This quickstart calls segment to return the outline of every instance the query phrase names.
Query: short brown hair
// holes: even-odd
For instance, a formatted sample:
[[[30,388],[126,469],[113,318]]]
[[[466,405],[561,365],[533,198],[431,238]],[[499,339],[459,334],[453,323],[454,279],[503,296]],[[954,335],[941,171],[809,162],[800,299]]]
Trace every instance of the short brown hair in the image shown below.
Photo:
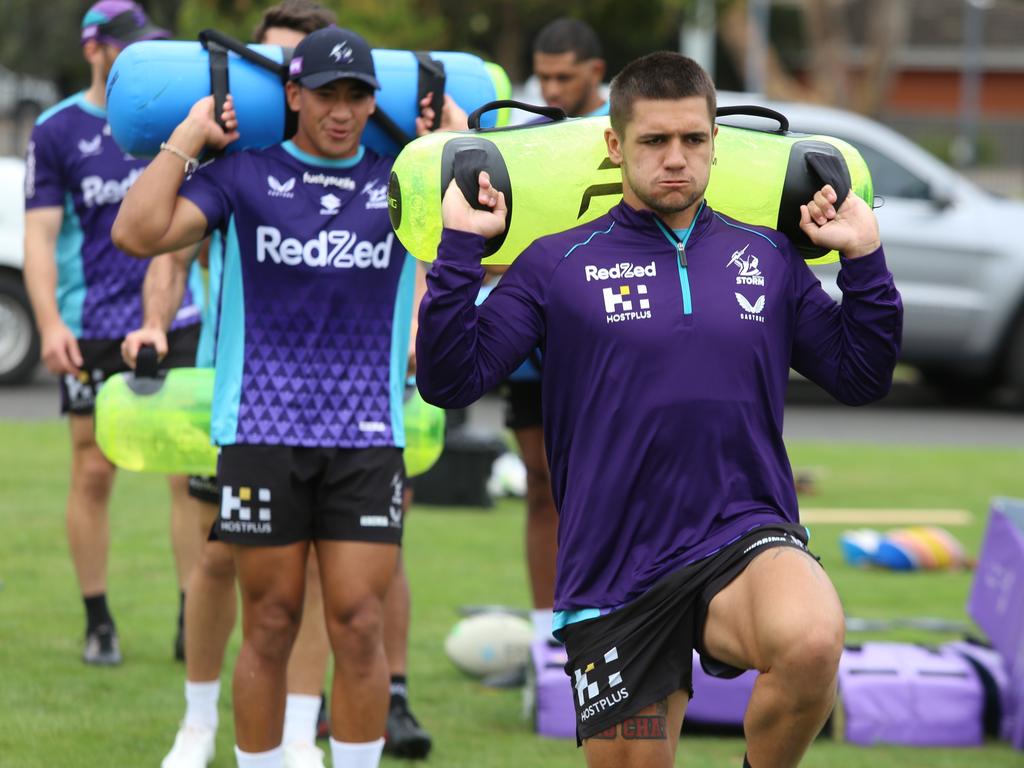
[[[253,32],[253,40],[257,42],[262,40],[270,28],[276,27],[290,29],[300,33],[307,34],[336,24],[336,18],[333,12],[310,0],[283,0],[264,12],[260,22]]]
[[[610,86],[609,107],[611,127],[621,136],[632,117],[634,102],[639,99],[660,100],[673,100],[702,95],[707,101],[711,121],[714,122],[717,102],[715,86],[707,72],[694,60],[680,54],[666,51],[649,54],[628,63],[612,81]]]

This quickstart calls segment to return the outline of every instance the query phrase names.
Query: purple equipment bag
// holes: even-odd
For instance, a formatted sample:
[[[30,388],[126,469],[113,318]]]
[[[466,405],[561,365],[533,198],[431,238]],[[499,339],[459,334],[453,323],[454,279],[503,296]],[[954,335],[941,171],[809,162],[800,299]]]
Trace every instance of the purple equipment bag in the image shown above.
[[[687,723],[705,725],[742,727],[744,715],[758,675],[757,670],[750,670],[735,678],[729,679],[715,677],[705,672],[701,664],[699,654],[694,650],[692,673],[694,696],[687,706],[685,717]]]
[[[528,717],[532,716],[534,728],[539,735],[554,738],[576,738],[576,724],[571,682],[564,669],[568,659],[564,646],[545,639],[537,639],[531,645],[531,662],[528,668],[528,683],[524,690],[524,711]]]
[[[845,717],[845,739],[853,744],[869,745],[880,742],[917,746],[978,746],[984,741],[986,717],[1000,719],[998,683],[991,682],[1001,676],[1005,682],[1005,671],[986,674],[975,665],[982,662],[972,654],[975,664],[954,646],[932,649],[905,643],[870,642],[844,652],[839,667],[839,693]],[[1001,667],[999,656],[993,655],[996,665]]]
[[[990,515],[967,607],[969,614],[988,636],[994,648],[1001,653],[1010,671],[1009,722],[1002,734],[1018,749],[1024,749],[1024,500],[1001,498],[993,501]]]

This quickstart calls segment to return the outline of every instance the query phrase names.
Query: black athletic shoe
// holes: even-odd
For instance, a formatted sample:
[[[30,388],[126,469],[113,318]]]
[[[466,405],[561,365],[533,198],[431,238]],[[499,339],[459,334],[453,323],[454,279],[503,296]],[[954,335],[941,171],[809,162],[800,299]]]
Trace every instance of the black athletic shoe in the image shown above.
[[[82,656],[83,661],[88,664],[104,666],[112,666],[121,664],[123,659],[119,647],[118,637],[115,627],[110,624],[103,624],[91,631],[87,631],[84,650]]]
[[[393,697],[387,719],[384,751],[393,756],[414,759],[422,759],[427,757],[432,745],[431,737],[420,725],[409,709],[406,700]]]

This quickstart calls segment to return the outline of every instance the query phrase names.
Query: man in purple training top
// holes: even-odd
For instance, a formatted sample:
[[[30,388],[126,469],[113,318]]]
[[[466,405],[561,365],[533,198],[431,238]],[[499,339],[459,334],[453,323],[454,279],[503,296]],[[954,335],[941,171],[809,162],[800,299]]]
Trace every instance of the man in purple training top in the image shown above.
[[[238,765],[268,768],[282,765],[281,722],[285,699],[285,669],[302,610],[306,558],[312,541],[317,550],[328,631],[336,662],[331,707],[331,748],[334,765],[369,768],[380,762],[389,698],[388,666],[381,638],[382,599],[396,569],[403,524],[402,405],[415,268],[389,226],[386,190],[392,162],[361,146],[362,131],[375,107],[376,76],[369,45],[356,33],[333,27],[311,33],[296,47],[286,91],[289,105],[299,116],[295,138],[267,149],[230,154],[197,171],[195,158],[205,147],[222,148],[237,137],[237,122],[230,100],[222,116],[227,133],[214,121],[212,97],[201,100],[176,129],[125,201],[112,234],[129,253],[144,257],[199,241],[216,228],[224,231],[225,247],[211,432],[221,449],[218,470],[221,503],[216,535],[232,545],[242,599],[243,641],[235,671],[234,694]]]
[[[865,404],[888,393],[902,328],[902,304],[884,260],[874,215],[853,193],[837,208],[833,188],[824,186],[801,211],[801,227],[814,243],[842,253],[842,305],[830,299],[787,238],[772,229],[752,227],[713,212],[704,200],[714,149],[715,88],[697,63],[677,54],[655,53],[630,63],[611,83],[608,153],[622,169],[623,202],[594,222],[536,241],[519,256],[484,305],[473,307],[485,239],[504,231],[505,200],[480,173],[479,210],[471,208],[454,184],[443,200],[444,231],[421,309],[417,345],[418,385],[426,400],[447,407],[464,407],[503,379],[539,344],[543,352],[544,430],[560,521],[554,628],[566,645],[578,729],[589,767],[671,767],[691,686],[691,649],[699,650],[706,670],[725,678],[753,668],[760,672],[745,718],[748,766],[795,766],[831,711],[844,632],[843,608],[825,572],[808,552],[782,433],[784,398],[790,365],[847,404]],[[737,255],[756,256],[758,281],[738,280]],[[635,268],[620,277],[624,261]]]
[[[86,610],[87,626],[83,660],[90,664],[115,665],[122,660],[115,624],[107,604],[108,506],[116,470],[95,443],[93,413],[96,392],[108,377],[126,369],[119,352],[120,340],[142,322],[141,292],[146,266],[120,252],[111,241],[110,228],[124,195],[147,163],[124,154],[113,139],[106,118],[106,80],[116,56],[131,42],[169,37],[168,33],[152,24],[138,5],[127,0],[102,0],[89,8],[82,21],[82,51],[91,68],[91,86],[40,115],[27,149],[25,192],[25,279],[42,339],[42,358],[48,369],[61,377],[62,412],[68,414],[72,447],[71,478],[67,508],[69,546]],[[172,535],[181,594],[201,544],[188,500],[186,477],[171,477]],[[187,289],[183,300],[171,307],[170,352],[162,363],[167,367],[192,365],[198,340],[200,309]]]

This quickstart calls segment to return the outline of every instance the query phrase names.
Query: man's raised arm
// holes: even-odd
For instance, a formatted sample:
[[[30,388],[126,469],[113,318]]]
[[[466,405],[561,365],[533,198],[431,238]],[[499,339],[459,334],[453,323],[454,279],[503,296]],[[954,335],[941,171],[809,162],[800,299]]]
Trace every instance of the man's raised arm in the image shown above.
[[[178,194],[183,181],[196,169],[199,156],[204,148],[220,149],[238,137],[237,120],[230,95],[226,100],[222,117],[228,131],[223,130],[214,119],[213,96],[208,96],[197,102],[183,122],[179,124],[159,153],[131,187],[122,203],[111,231],[112,240],[119,249],[133,256],[145,258],[180,249],[198,242],[206,235],[207,218],[195,204]]]

